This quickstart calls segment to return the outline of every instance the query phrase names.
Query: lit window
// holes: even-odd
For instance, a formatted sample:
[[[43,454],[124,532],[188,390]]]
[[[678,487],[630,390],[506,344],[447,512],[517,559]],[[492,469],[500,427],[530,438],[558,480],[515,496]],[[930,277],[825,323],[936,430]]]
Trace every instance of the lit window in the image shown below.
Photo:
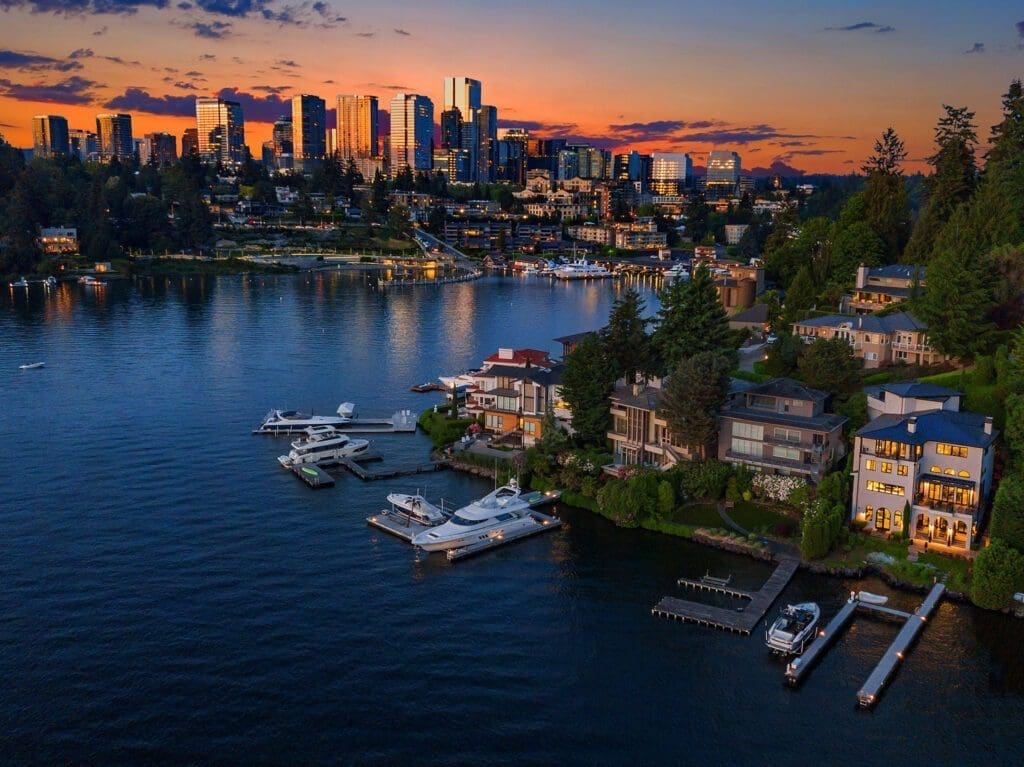
[[[875,460],[870,460],[870,459],[866,461],[865,468],[870,471],[874,471],[877,465]]]
[[[882,462],[881,467],[881,471],[884,473],[892,473],[892,463],[886,462]]]
[[[958,472],[958,476],[962,478],[970,478],[970,473],[965,470],[961,470]]]
[[[899,465],[897,468],[897,474],[900,476],[908,476],[908,467],[905,465]]]

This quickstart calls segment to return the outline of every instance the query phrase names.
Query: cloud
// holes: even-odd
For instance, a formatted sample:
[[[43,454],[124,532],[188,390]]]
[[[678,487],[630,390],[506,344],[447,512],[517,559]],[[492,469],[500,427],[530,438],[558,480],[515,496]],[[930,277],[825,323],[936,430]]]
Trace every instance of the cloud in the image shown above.
[[[123,65],[138,65],[141,63],[137,60],[127,61],[118,56],[111,56],[101,55],[97,56],[92,49],[86,48],[80,48],[71,52],[68,56],[69,59],[76,60],[88,58],[96,58]]]
[[[356,36],[364,38],[372,38],[375,36],[375,32],[356,32]]]
[[[189,77],[195,78],[204,79],[203,73],[197,70],[190,70],[186,72],[185,71],[184,76]]]
[[[246,122],[256,122],[271,123],[281,116],[290,114],[290,100],[280,98],[275,94],[270,94],[264,97],[240,91],[233,88],[224,88],[217,94],[220,98],[238,102],[242,107]]]
[[[1024,21],[1020,21],[1015,24],[1015,26],[1018,36],[1021,40],[1020,45],[1024,47]]]
[[[411,36],[411,33],[403,29],[398,28],[394,28],[393,31],[397,34],[403,36]]]
[[[743,145],[773,139],[796,139],[821,138],[813,134],[787,133],[767,124],[754,124],[756,125],[724,127],[708,130],[700,130],[681,133],[673,137],[680,141],[720,144],[734,144]]]
[[[197,91],[200,89],[191,83],[182,81],[173,82],[175,87],[184,90],[188,90]]]
[[[108,109],[114,109],[133,112],[142,112],[151,114],[171,116],[195,116],[195,97],[167,95],[163,96],[153,96],[143,89],[135,87],[128,87],[124,93],[109,100],[103,106]]]
[[[503,119],[499,117],[498,123],[498,127],[508,129],[517,129],[548,134],[560,134],[575,130],[579,126],[575,123],[546,123],[538,121],[528,120],[515,120]]]
[[[401,92],[413,92],[415,89],[409,86],[404,85],[390,84],[366,83],[364,87],[382,90],[391,90]]]
[[[985,52],[985,44],[981,42],[975,42],[971,48],[962,52],[966,55],[975,54],[981,54]]]
[[[639,122],[609,125],[609,129],[615,134],[618,139],[627,142],[639,142],[672,140],[676,138],[679,131],[685,129],[700,130],[727,125],[721,121],[707,120],[692,122],[677,120],[657,120],[646,122]]]
[[[204,53],[199,56],[199,61],[213,61],[217,59],[217,56],[214,54]]]
[[[280,66],[292,68],[298,68],[300,65],[295,61],[291,59],[279,59],[275,61],[275,64]]]
[[[865,21],[844,26],[835,26],[825,27],[826,31],[851,32],[864,31],[868,31],[880,34],[890,33],[896,31],[893,26],[880,24],[868,21]]]
[[[34,13],[38,13],[71,16],[86,14],[116,14],[127,15],[134,14],[139,8],[146,7],[162,9],[167,6],[169,0],[0,0],[0,8],[6,10],[12,8],[26,8]]]
[[[47,71],[45,70],[64,72],[82,69],[81,63],[77,62],[74,55],[70,56],[71,61],[64,61],[31,52],[23,52],[6,49],[0,49],[0,69],[12,69],[22,71]]]
[[[102,36],[106,34],[109,28],[105,25],[104,25],[97,29],[92,32],[92,36]]]
[[[21,101],[66,104],[88,104],[93,102],[94,96],[91,90],[98,86],[97,82],[74,75],[58,82],[49,84],[44,83],[20,84],[4,79],[0,79],[0,96],[16,99]]]
[[[220,39],[227,36],[232,25],[230,22],[223,22],[214,20],[208,23],[202,22],[194,22],[189,26],[194,32],[197,37],[209,39]]]

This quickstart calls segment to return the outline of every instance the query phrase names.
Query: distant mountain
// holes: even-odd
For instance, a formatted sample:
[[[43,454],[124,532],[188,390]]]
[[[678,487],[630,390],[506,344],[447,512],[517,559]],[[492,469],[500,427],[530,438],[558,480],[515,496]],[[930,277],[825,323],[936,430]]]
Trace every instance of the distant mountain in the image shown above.
[[[777,173],[784,178],[800,178],[807,174],[804,171],[789,165],[781,161],[773,161],[769,167],[765,167],[743,168],[743,175],[753,178],[767,178]],[[693,166],[693,175],[698,178],[704,176],[707,169],[703,166]]]

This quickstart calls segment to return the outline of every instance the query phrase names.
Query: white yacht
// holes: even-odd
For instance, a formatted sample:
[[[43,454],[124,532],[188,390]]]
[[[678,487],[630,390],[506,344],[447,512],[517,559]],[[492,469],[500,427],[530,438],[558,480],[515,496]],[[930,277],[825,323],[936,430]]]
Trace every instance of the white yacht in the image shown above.
[[[333,428],[350,422],[353,418],[355,406],[351,403],[344,403],[338,407],[337,415],[328,415],[320,416],[292,410],[284,410],[276,409],[269,412],[253,433],[260,434],[292,434],[305,433],[309,427],[329,427]]]
[[[509,484],[498,488],[483,498],[455,511],[446,523],[413,536],[412,544],[429,552],[455,549],[491,538],[498,539],[528,527],[535,527],[540,524],[531,516],[529,503],[522,498],[518,484],[514,479]]]
[[[820,607],[814,602],[786,606],[772,624],[766,628],[766,645],[775,652],[782,655],[798,655],[802,653],[806,645],[814,636],[814,631],[820,616]]]
[[[439,525],[446,521],[448,517],[439,507],[429,502],[420,494],[413,495],[397,493],[391,493],[386,497],[393,508],[392,513],[413,522],[428,526]]]
[[[347,435],[332,428],[328,430],[321,427],[312,427],[306,431],[306,438],[292,442],[292,449],[287,455],[278,457],[279,462],[285,468],[303,464],[326,463],[336,462],[340,459],[357,456],[367,451],[370,442],[364,439],[352,439]]]
[[[664,279],[672,281],[677,280],[681,280],[685,281],[690,279],[690,273],[686,266],[681,262],[677,262],[663,273]]]
[[[33,363],[30,363],[19,365],[19,370],[30,370],[44,368],[45,366],[45,362],[37,362]]]
[[[611,276],[611,272],[604,267],[590,262],[585,258],[574,260],[560,265],[551,272],[556,278],[565,280],[584,279],[603,278]]]
[[[79,278],[80,283],[87,287],[99,287],[106,286],[107,282],[90,275],[87,275]]]
[[[476,376],[481,375],[484,371],[482,367],[477,369],[471,369],[457,375],[441,376],[438,379],[447,390],[454,388],[458,389],[476,384]]]

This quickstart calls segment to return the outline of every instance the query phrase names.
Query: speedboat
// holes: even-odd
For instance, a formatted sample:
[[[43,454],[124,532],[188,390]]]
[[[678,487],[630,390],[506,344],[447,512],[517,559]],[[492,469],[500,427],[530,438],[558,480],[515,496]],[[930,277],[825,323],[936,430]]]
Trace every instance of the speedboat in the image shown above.
[[[338,408],[337,415],[328,415],[320,416],[292,410],[283,410],[277,409],[269,411],[260,424],[253,432],[259,434],[293,434],[304,433],[309,427],[337,427],[348,423],[352,420],[354,407],[351,403],[344,403]]]
[[[557,278],[565,280],[599,278],[604,278],[612,275],[605,267],[591,263],[586,258],[574,260],[560,265],[553,270],[552,274]]]
[[[106,286],[106,282],[90,275],[83,276],[78,281],[87,287],[97,287]]]
[[[815,603],[802,603],[785,606],[772,624],[766,628],[766,645],[775,652],[782,655],[798,655],[802,653],[806,645],[814,637],[814,630],[820,617],[820,607]]]
[[[23,364],[19,366],[19,369],[24,370],[28,370],[37,369],[45,367],[45,362],[34,362],[36,363]]]
[[[483,498],[457,510],[445,523],[412,537],[412,544],[428,552],[441,551],[459,548],[488,539],[499,539],[526,528],[535,527],[539,524],[532,516],[529,504],[522,496],[517,482],[511,479],[509,484],[498,488]]]
[[[429,526],[439,525],[446,521],[447,517],[440,508],[429,502],[421,495],[417,494],[413,495],[397,493],[391,493],[386,497],[393,508],[392,513],[413,522]]]
[[[292,450],[286,455],[278,458],[280,464],[285,468],[303,464],[326,463],[336,462],[340,459],[355,457],[368,451],[369,442],[364,439],[352,439],[347,435],[334,429],[328,430],[313,426],[306,433],[306,438],[292,443]]]
[[[14,288],[29,288],[29,283],[23,276],[18,279],[9,283],[9,287]]]

